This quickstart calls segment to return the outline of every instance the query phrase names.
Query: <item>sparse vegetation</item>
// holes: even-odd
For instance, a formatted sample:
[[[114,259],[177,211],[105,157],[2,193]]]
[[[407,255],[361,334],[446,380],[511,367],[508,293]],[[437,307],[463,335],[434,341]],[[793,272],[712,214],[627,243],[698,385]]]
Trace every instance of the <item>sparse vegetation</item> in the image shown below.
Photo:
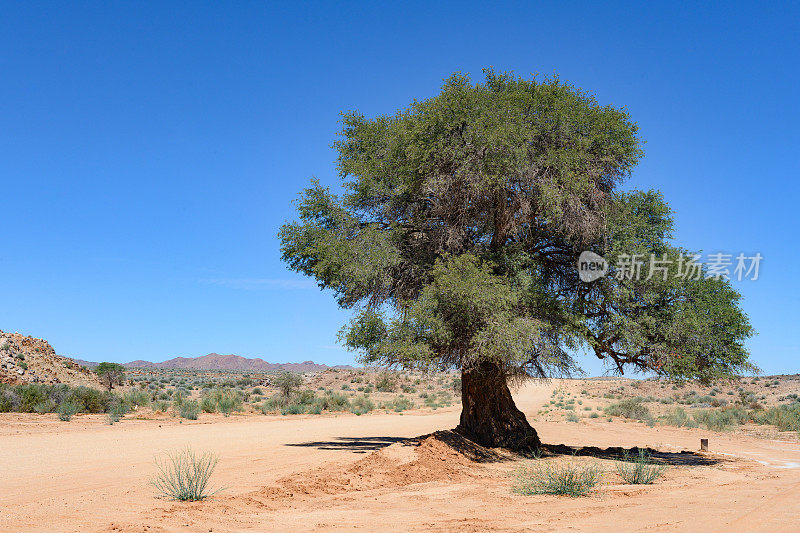
[[[666,469],[666,466],[655,463],[645,449],[640,449],[638,455],[632,456],[626,453],[621,461],[617,461],[616,466],[617,473],[629,484],[650,484],[663,474]]]
[[[637,398],[626,399],[608,406],[604,410],[606,414],[613,416],[621,416],[625,418],[643,421],[648,421],[653,419],[648,407],[642,404],[642,399],[637,397]]]
[[[601,474],[600,468],[595,464],[581,464],[571,463],[563,464],[548,462],[538,461],[531,465],[521,467],[516,473],[514,491],[526,495],[542,494],[559,495],[566,495],[575,497],[584,495],[597,485]]]
[[[156,460],[158,473],[151,482],[161,496],[180,501],[198,501],[210,496],[208,482],[218,462],[216,455],[206,452],[199,455],[188,447],[181,450],[169,453],[165,457]]]

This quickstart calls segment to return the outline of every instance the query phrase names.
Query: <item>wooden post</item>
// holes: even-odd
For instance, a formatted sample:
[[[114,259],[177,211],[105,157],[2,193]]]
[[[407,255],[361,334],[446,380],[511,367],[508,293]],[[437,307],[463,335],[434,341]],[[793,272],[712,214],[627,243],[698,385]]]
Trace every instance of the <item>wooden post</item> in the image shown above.
[[[703,438],[701,439],[700,440],[700,447],[701,451],[708,451],[708,440],[707,438]]]

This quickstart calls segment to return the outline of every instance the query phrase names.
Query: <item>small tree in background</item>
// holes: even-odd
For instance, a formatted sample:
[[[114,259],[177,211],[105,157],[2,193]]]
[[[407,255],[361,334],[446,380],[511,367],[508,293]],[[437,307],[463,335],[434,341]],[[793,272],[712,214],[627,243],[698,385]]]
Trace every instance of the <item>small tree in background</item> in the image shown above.
[[[302,377],[298,374],[291,372],[285,372],[276,376],[272,381],[273,385],[278,388],[280,392],[285,398],[289,398],[293,392],[299,388],[302,385],[303,381]]]
[[[315,278],[322,289],[332,289],[341,307],[355,309],[353,320],[341,333],[348,347],[361,353],[362,362],[409,369],[461,370],[462,414],[457,431],[480,444],[518,449],[539,448],[539,437],[513,401],[508,384],[528,378],[568,374],[577,368],[570,355],[582,348],[603,360],[618,374],[629,368],[678,379],[694,378],[707,382],[752,369],[744,343],[753,331],[739,305],[740,296],[725,279],[702,276],[692,279],[680,276],[683,250],[670,244],[673,222],[670,210],[659,191],[619,191],[619,186],[643,155],[637,127],[625,110],[599,104],[594,97],[557,79],[531,80],[487,70],[485,83],[473,84],[466,75],[455,74],[446,81],[440,94],[392,114],[369,119],[356,112],[344,114],[342,133],[334,145],[345,192],[340,198],[316,182],[302,194],[298,204],[299,222],[284,224],[280,233],[282,253],[290,268]],[[583,250],[602,255],[613,266],[632,256],[669,260],[665,275],[630,277],[612,267],[609,275],[588,283],[581,280],[575,264]]]
[[[95,372],[102,384],[106,386],[109,391],[113,389],[115,385],[120,385],[123,383],[125,375],[125,370],[124,366],[116,363],[102,362],[95,367]]]

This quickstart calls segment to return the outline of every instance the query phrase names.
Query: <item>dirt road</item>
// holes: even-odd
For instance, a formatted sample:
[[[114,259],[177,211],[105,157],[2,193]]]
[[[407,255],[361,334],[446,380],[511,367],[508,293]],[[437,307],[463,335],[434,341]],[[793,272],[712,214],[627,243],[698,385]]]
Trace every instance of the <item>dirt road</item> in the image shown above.
[[[453,407],[431,412],[297,417],[261,416],[203,417],[193,422],[138,420],[128,418],[111,427],[95,416],[76,417],[70,424],[31,415],[1,415],[0,424],[0,530],[75,531],[200,531],[350,529],[375,530],[596,530],[800,531],[800,446],[795,442],[772,441],[736,435],[585,419],[579,423],[535,423],[543,442],[601,446],[648,445],[664,451],[696,450],[700,436],[710,436],[715,465],[671,467],[663,479],[651,486],[622,485],[608,460],[608,478],[594,495],[577,499],[513,494],[509,474],[516,466],[508,463],[469,466],[470,470],[440,470],[447,465],[426,464],[432,480],[420,483],[381,478],[372,485],[357,485],[358,480],[375,480],[375,468],[391,469],[393,460],[387,451],[370,464],[370,453],[400,439],[456,426],[460,409]],[[218,453],[220,460],[213,483],[226,489],[204,503],[180,504],[156,499],[148,480],[154,474],[154,455],[186,445]],[[520,408],[532,419],[557,382],[529,385],[515,395]],[[348,469],[353,490],[326,483]],[[296,488],[289,491],[286,479],[298,479]]]

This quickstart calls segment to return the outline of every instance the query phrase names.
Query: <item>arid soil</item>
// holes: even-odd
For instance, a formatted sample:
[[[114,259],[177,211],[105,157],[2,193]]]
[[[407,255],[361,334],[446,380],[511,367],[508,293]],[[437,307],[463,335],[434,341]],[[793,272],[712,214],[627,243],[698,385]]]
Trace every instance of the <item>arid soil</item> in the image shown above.
[[[717,433],[702,429],[676,428],[601,418],[582,418],[574,424],[536,414],[549,402],[560,382],[531,383],[514,395],[545,443],[575,446],[648,446],[658,450],[674,464],[651,486],[624,485],[609,458],[570,456],[545,457],[539,461],[597,462],[605,471],[599,487],[586,497],[524,496],[513,492],[513,471],[528,460],[502,453],[496,461],[476,462],[435,437],[409,443],[403,440],[456,426],[460,407],[398,413],[279,416],[204,416],[195,421],[127,419],[112,426],[104,424],[102,415],[78,415],[68,424],[43,415],[2,413],[0,423],[0,531],[306,531],[310,530],[469,531],[798,531],[800,527],[800,444],[796,438],[764,438],[741,432]],[[223,489],[204,502],[180,503],[157,499],[148,481],[154,473],[155,455],[187,445],[217,453],[220,459],[212,484]],[[709,454],[679,454],[683,450],[698,450],[700,437],[710,438]]]

